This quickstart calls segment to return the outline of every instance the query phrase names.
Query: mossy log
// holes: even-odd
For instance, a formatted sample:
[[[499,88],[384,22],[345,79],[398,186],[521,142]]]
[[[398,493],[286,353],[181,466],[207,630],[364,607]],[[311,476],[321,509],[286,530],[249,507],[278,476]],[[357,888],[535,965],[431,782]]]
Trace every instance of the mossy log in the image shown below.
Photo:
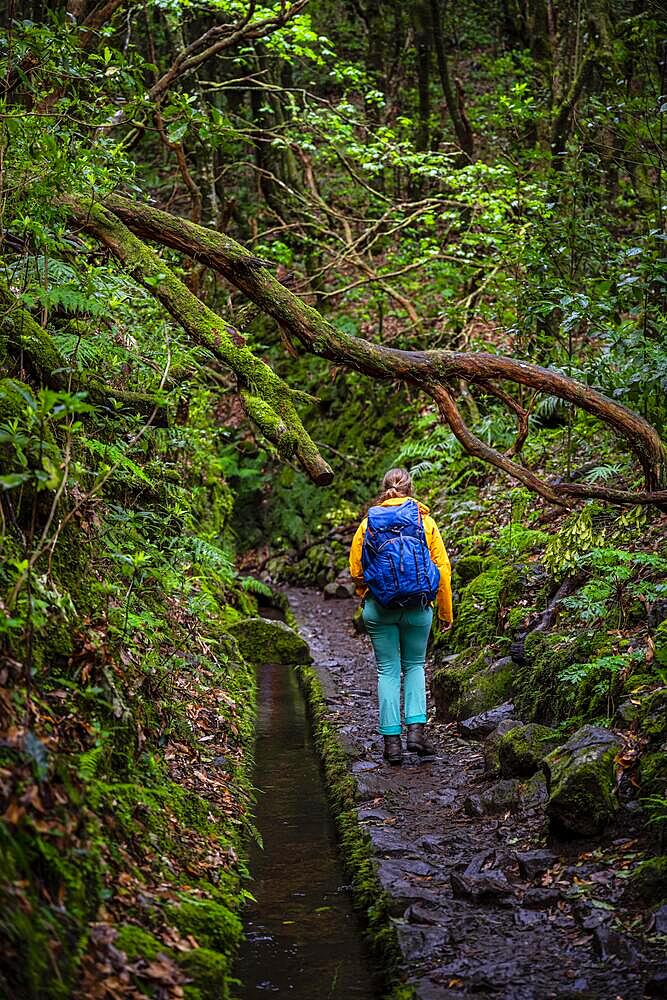
[[[230,238],[149,206],[113,194],[104,204],[136,234],[176,249],[219,272],[280,324],[282,330],[309,352],[378,379],[406,383],[422,389],[435,399],[442,417],[468,452],[496,466],[553,503],[568,506],[576,499],[593,497],[620,504],[655,503],[667,506],[667,489],[663,489],[667,457],[666,450],[656,430],[640,416],[588,386],[550,369],[494,354],[437,350],[409,351],[392,348],[346,334],[323,319],[317,311],[297,297],[266,268],[257,265],[256,258]],[[482,386],[499,381],[509,382],[560,398],[591,413],[623,438],[644,472],[645,492],[615,490],[596,484],[548,483],[476,437],[464,424],[448,386],[458,380]]]

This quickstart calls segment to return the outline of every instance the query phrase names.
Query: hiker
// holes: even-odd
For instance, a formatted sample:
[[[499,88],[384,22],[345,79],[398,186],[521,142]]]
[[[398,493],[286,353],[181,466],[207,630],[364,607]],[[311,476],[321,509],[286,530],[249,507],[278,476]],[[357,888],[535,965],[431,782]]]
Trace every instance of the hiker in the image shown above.
[[[349,556],[350,573],[362,602],[362,618],[374,650],[378,674],[379,732],[384,736],[384,758],[393,765],[402,763],[401,722],[401,673],[404,677],[404,713],[407,730],[407,749],[424,758],[436,753],[425,737],[426,703],[424,663],[435,601],[440,621],[449,629],[453,620],[450,563],[439,531],[426,506],[413,498],[413,483],[406,469],[393,468],[384,475],[380,494],[355,532]]]

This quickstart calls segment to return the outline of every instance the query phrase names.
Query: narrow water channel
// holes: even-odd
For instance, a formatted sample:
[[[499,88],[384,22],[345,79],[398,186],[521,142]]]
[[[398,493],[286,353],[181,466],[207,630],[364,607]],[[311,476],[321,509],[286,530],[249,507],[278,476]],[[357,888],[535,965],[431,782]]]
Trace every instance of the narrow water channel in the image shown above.
[[[301,693],[293,669],[281,665],[265,665],[259,670],[255,785],[259,788],[255,819],[264,843],[263,849],[253,845],[248,861],[253,879],[249,888],[257,902],[249,904],[245,914],[246,938],[234,972],[243,983],[238,995],[244,1000],[273,993],[301,1000],[350,998],[372,1000],[376,999],[358,920],[353,910],[337,855],[335,838]]]

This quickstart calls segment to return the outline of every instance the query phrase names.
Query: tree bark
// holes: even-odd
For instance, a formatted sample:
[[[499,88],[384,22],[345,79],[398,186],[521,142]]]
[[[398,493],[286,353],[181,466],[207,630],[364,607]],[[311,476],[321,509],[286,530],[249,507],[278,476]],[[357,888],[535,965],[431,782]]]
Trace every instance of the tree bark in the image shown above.
[[[460,147],[470,160],[474,152],[474,141],[471,127],[463,110],[458,90],[455,90],[449,69],[443,38],[440,6],[437,0],[430,0],[433,29],[433,36],[441,85],[447,107]]]
[[[499,355],[438,350],[410,351],[395,349],[346,334],[330,324],[278,281],[264,264],[227,236],[203,228],[149,206],[114,195],[105,200],[106,206],[136,234],[185,253],[222,274],[309,352],[378,379],[411,384],[431,394],[459,380],[484,387],[498,381],[512,382],[563,399],[587,411],[620,435],[639,462],[644,473],[645,493],[613,490],[601,486],[563,483],[543,485],[539,490],[535,480],[529,485],[552,502],[570,503],[571,498],[594,497],[617,503],[667,503],[667,490],[663,490],[666,459],[665,448],[654,428],[639,415],[582,383],[547,368]],[[526,470],[501,454],[502,463],[494,456],[493,463],[524,483]],[[446,408],[437,400],[444,418],[451,424]],[[454,422],[461,418],[449,411]]]

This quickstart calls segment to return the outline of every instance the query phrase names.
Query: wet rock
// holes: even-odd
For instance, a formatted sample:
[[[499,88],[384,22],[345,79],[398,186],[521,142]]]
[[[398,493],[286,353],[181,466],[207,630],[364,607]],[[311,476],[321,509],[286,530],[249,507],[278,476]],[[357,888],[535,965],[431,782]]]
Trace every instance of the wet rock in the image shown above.
[[[652,742],[661,743],[667,736],[667,685],[651,693],[640,705],[638,715],[640,728],[644,734],[648,735]],[[667,637],[667,621],[661,625]],[[667,659],[667,643],[665,655]]]
[[[380,766],[378,761],[359,760],[353,763],[350,770],[355,774],[376,769]]]
[[[524,928],[529,928],[546,922],[547,918],[546,914],[540,910],[519,908],[514,915],[514,922],[517,927]]]
[[[539,770],[542,759],[551,751],[562,742],[562,738],[553,729],[539,724],[532,723],[527,725],[516,726],[499,738],[498,746],[498,757],[501,776],[505,778],[518,777],[530,777]]]
[[[601,925],[594,930],[593,943],[594,949],[600,958],[604,960],[614,957],[629,965],[635,965],[638,961],[640,956],[636,948],[625,936],[605,925]]]
[[[369,829],[369,833],[372,843],[374,851],[378,854],[390,856],[415,856],[415,845],[406,841],[391,828],[382,826],[374,826]]]
[[[547,813],[555,825],[565,832],[584,836],[598,834],[612,818],[618,808],[614,785],[614,758],[619,748],[619,742],[613,733],[601,727],[586,725],[576,732],[568,741],[545,758],[542,765],[545,773],[549,795]]]
[[[466,738],[479,740],[483,739],[496,729],[503,720],[511,718],[515,706],[510,702],[505,703],[482,713],[459,722],[459,733]]]
[[[357,798],[359,802],[366,802],[374,799],[382,795],[386,789],[386,781],[382,775],[382,771],[378,769],[377,771],[369,772],[371,771],[362,772],[361,776],[357,779]]]
[[[323,589],[323,595],[325,600],[334,599],[342,599],[354,597],[355,593],[355,587],[353,583],[349,581],[338,580],[327,583]]]
[[[468,875],[464,874],[451,873],[450,879],[453,895],[458,898],[468,898],[475,902],[491,899],[499,899],[513,895],[513,889],[503,872],[498,869],[486,872]]]
[[[539,808],[544,806],[549,798],[545,776],[541,773],[537,773],[520,785],[520,797],[522,807],[527,810]]]
[[[427,854],[432,854],[439,853],[442,849],[444,841],[444,837],[435,835],[425,835],[417,840],[417,846]]]
[[[404,919],[409,923],[423,925],[436,925],[442,922],[446,919],[446,914],[440,909],[417,902],[412,904],[405,910]]]
[[[489,788],[480,793],[473,793],[465,798],[463,808],[465,813],[470,816],[476,816],[491,815],[516,808],[520,800],[520,782],[516,779],[504,779],[495,783]]]
[[[228,630],[236,639],[242,656],[251,663],[277,663],[290,665],[311,663],[311,655],[308,645],[299,634],[282,621],[259,618],[245,618],[230,626]]]
[[[638,711],[638,706],[632,701],[626,700],[617,707],[615,715],[615,719],[622,724],[628,725],[637,719]]]
[[[523,878],[530,881],[538,877],[550,868],[557,861],[557,856],[552,852],[548,850],[532,850],[534,851],[516,852],[515,857],[519,867],[520,872]]]
[[[455,801],[457,797],[457,793],[456,789],[447,789],[440,793],[431,794],[428,799],[435,805],[447,807],[451,806]]]
[[[485,771],[490,777],[497,777],[500,773],[500,763],[498,754],[498,750],[501,737],[516,728],[523,725],[521,721],[512,718],[502,720],[493,732],[489,735],[484,744],[484,759]]]
[[[667,994],[667,966],[656,971],[644,984],[644,995],[648,997],[660,997],[664,998]]]
[[[357,814],[360,820],[365,821],[372,820],[383,821],[389,819],[392,815],[389,811],[379,808],[366,807],[358,809]]]
[[[407,924],[403,925],[398,924],[396,929],[400,949],[406,961],[411,962],[430,957],[449,942],[449,934],[446,928],[441,926],[435,926],[421,927]]]
[[[583,929],[592,931],[613,919],[614,911],[603,906],[595,905],[595,901],[590,901],[584,900],[576,905],[575,910],[575,914]]]
[[[539,909],[540,908],[547,908],[557,903],[561,897],[559,890],[551,887],[536,887],[527,890],[523,896],[523,903],[524,907]]]
[[[667,935],[667,904],[660,907],[653,915],[653,929],[656,934]]]

